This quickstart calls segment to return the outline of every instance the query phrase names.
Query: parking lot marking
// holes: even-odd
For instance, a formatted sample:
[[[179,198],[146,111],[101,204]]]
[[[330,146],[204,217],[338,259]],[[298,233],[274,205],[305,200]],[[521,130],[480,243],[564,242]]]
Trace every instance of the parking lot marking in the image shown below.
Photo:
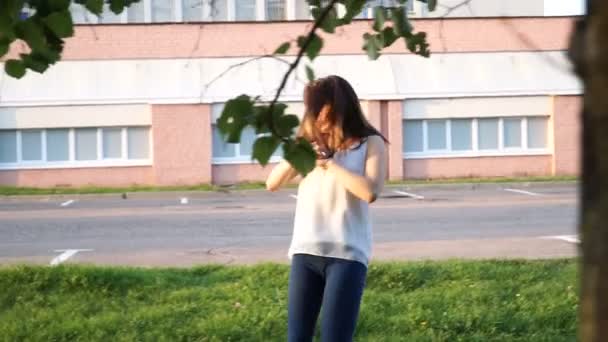
[[[544,238],[549,239],[551,239],[565,241],[571,243],[577,244],[580,243],[580,239],[575,235],[559,235],[557,236],[549,236]]]
[[[394,190],[393,192],[400,195],[418,200],[423,200],[424,198],[424,196],[419,195],[411,193],[409,193],[404,191]]]
[[[180,199],[180,203],[184,205],[189,203],[189,202],[188,198],[185,197]]]
[[[68,201],[61,203],[62,208],[63,207],[66,207],[74,203],[76,201],[74,200],[68,200]]]
[[[292,194],[288,195],[292,198],[297,200],[297,195]]]
[[[58,256],[52,259],[50,263],[51,266],[55,266],[60,264],[64,262],[79,252],[89,252],[94,250],[92,249],[69,249],[65,250],[55,250],[55,252],[60,252],[62,253]]]
[[[522,194],[523,194],[531,196],[544,196],[541,194],[537,193],[523,190],[517,189],[511,189],[507,188],[503,190],[506,191],[515,193]]]

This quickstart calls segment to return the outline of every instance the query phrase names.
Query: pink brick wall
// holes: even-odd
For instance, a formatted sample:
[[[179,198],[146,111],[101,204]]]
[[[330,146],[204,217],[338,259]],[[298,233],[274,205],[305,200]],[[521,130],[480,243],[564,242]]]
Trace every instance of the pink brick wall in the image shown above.
[[[222,185],[229,184],[233,184],[241,182],[264,182],[268,176],[275,164],[268,164],[265,168],[257,164],[224,164],[222,165],[213,165],[212,169],[213,175],[213,183]]]
[[[64,186],[68,187],[97,186],[104,186],[113,187],[154,184],[154,174],[152,166],[145,166],[143,167],[121,167],[52,169],[23,170],[13,171],[0,171],[0,184],[6,185],[32,187],[49,187]]]
[[[555,148],[555,175],[578,175],[580,171],[580,166],[581,148],[580,144],[581,136],[581,122],[579,118],[583,99],[579,96],[556,96],[554,99],[554,126]]]
[[[520,156],[498,157],[456,158],[414,159],[407,159],[403,161],[404,173],[405,178],[421,179],[438,178],[473,177],[495,177],[518,176],[535,176],[550,175],[551,171],[552,156],[546,156]]]
[[[209,105],[153,105],[152,110],[155,183],[159,185],[175,185],[211,183],[211,117]]]
[[[273,51],[283,42],[291,40],[305,33],[310,26],[310,22],[298,22],[260,23],[226,23],[139,25],[115,25],[77,26],[75,37],[68,40],[63,56],[64,60],[156,58],[174,58],[252,56],[267,54]],[[459,18],[439,20],[424,19],[414,20],[415,30],[427,32],[431,50],[439,52],[496,51],[561,50],[566,48],[574,18],[538,18]],[[323,54],[361,54],[362,34],[371,30],[369,21],[356,21],[352,25],[338,29],[337,35],[325,36]],[[403,44],[395,44],[384,53],[408,53]],[[8,58],[13,57],[22,51],[21,44],[14,44]],[[525,34],[527,42],[519,38],[518,31]],[[251,39],[252,32],[263,39]],[[482,27],[484,34],[479,34]],[[291,54],[297,52],[292,48]]]

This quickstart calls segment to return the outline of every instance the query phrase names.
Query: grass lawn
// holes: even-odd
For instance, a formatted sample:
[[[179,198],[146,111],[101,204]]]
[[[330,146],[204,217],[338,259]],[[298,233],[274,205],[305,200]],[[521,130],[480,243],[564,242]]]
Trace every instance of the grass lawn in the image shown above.
[[[222,186],[206,184],[187,186],[135,186],[118,188],[89,186],[87,187],[65,187],[43,188],[20,187],[4,186],[0,185],[0,196],[39,195],[61,195],[84,194],[122,193],[145,192],[188,191],[212,191],[235,190],[254,190],[265,189],[264,182],[250,182],[248,183],[241,183],[230,186]],[[578,177],[568,176],[548,176],[546,177],[508,177],[486,178],[464,178],[421,180],[413,180],[388,181],[387,185],[416,185],[449,184],[476,183],[508,183],[531,182],[568,182],[577,181]],[[295,187],[295,184],[291,184],[287,187]]]
[[[205,266],[188,269],[148,269],[71,266],[50,267],[24,266],[0,268],[0,341],[286,341],[286,298],[288,269],[286,265],[265,264],[256,266]],[[355,341],[574,341],[577,321],[577,260],[553,260],[549,261],[503,261],[387,263],[371,264]]]

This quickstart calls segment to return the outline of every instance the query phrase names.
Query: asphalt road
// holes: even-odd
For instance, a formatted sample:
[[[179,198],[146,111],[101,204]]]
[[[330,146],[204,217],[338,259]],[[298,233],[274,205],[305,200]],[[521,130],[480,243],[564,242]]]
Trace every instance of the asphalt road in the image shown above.
[[[20,197],[0,199],[0,263],[48,263],[67,249],[87,249],[72,256],[68,262],[147,265],[188,265],[203,262],[226,262],[280,261],[284,258],[291,237],[296,189],[272,193],[257,191],[218,193],[177,193],[131,194],[124,200],[119,195],[42,197]],[[374,243],[380,259],[397,259],[459,257],[556,257],[576,255],[576,244],[559,237],[576,238],[577,185],[573,183],[551,184],[509,184],[390,187],[372,207]]]

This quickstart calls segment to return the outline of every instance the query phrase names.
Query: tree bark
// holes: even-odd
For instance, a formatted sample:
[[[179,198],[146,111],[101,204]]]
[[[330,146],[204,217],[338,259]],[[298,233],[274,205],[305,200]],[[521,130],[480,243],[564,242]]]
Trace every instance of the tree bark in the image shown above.
[[[577,71],[584,83],[584,104],[581,117],[583,129],[582,140],[582,187],[579,232],[581,239],[581,290],[579,313],[579,341],[592,342],[608,341],[608,43],[608,1],[601,0],[588,3],[588,16],[578,24],[571,41],[570,54]]]

